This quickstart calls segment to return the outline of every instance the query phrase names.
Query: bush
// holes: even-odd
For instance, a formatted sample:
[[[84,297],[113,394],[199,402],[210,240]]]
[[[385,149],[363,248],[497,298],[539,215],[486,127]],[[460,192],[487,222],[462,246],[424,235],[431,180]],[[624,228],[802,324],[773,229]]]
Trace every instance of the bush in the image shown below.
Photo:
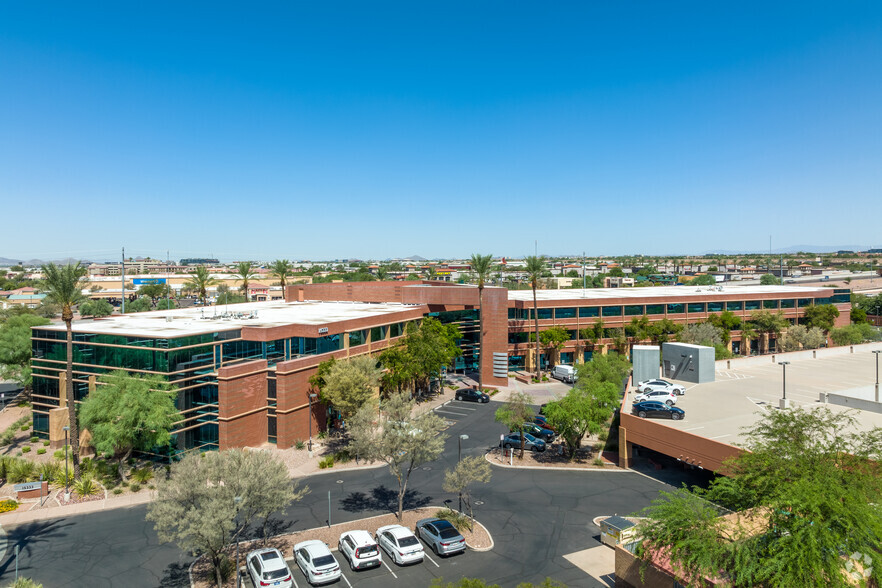
[[[235,561],[230,559],[229,557],[222,553],[220,561],[219,569],[223,584],[225,585],[231,578],[235,577]],[[212,578],[214,578],[214,574],[212,572]]]
[[[54,481],[60,472],[61,472],[63,480],[63,472],[62,468],[63,464],[54,461],[41,464],[39,468],[39,474],[42,474],[44,480],[50,481]]]
[[[32,443],[36,443],[40,441],[40,438],[37,436],[33,436],[28,440]]]
[[[43,446],[48,447],[50,445],[50,441],[48,440],[43,440],[42,443]]]
[[[134,482],[133,482],[129,484],[129,489],[133,492],[137,492],[141,490],[142,486],[141,484]]]
[[[317,435],[317,438],[321,440],[323,440],[327,438],[327,431],[319,431]]]
[[[117,495],[122,494],[123,491],[122,488],[117,487],[112,490],[113,495],[114,494]]]
[[[333,453],[333,461],[339,463],[345,463],[350,462],[352,458],[348,450],[344,450]]]
[[[0,513],[3,513],[15,510],[19,506],[18,502],[12,499],[8,499],[6,500],[0,501]]]
[[[24,453],[28,453],[31,451],[31,447],[29,446],[25,446],[20,450]]]
[[[472,530],[472,522],[467,515],[458,512],[451,509],[444,508],[437,511],[436,512],[434,517],[448,521],[458,529],[463,529]]]
[[[605,450],[610,451],[618,451],[619,446],[617,441],[614,440],[610,440],[606,443]]]
[[[304,441],[298,439],[295,443],[295,449],[300,450],[304,449],[306,445]]]
[[[82,475],[80,479],[74,481],[73,489],[75,494],[82,498],[88,496],[98,494],[100,489],[97,483],[91,475]]]
[[[608,432],[607,430],[603,430],[598,433],[598,439],[601,441],[606,441],[608,437]]]
[[[605,466],[605,462],[602,457],[598,456],[593,460],[593,465],[600,467],[604,467]]]
[[[131,478],[138,483],[142,485],[154,478],[153,470],[148,465],[143,468],[139,469],[133,469],[131,472]]]
[[[67,480],[65,480],[65,472],[64,468],[62,464],[53,479],[54,483],[59,487],[64,486],[69,486],[73,481],[73,470],[70,466],[67,471]]]
[[[19,577],[11,586],[10,588],[43,588],[43,584],[38,584],[34,581],[30,579],[22,577]]]
[[[56,450],[53,454],[54,458],[57,459],[63,460],[65,457],[65,453],[64,449],[58,449],[60,450]]]
[[[30,424],[23,424],[20,426],[20,430],[23,431],[28,431],[30,428]]]
[[[7,482],[14,484],[35,481],[38,477],[36,466],[32,461],[18,459],[8,466]]]
[[[332,456],[327,456],[323,458],[319,461],[318,465],[320,469],[324,469],[333,467],[334,463],[334,456],[330,455]]]
[[[47,448],[39,448],[36,453],[39,455],[45,454],[47,450],[45,449]]]

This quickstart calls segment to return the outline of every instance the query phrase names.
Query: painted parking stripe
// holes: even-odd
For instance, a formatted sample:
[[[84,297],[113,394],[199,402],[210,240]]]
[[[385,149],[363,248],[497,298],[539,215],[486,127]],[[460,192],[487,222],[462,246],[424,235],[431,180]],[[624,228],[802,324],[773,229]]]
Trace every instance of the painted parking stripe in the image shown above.
[[[437,567],[440,568],[440,565],[431,558],[428,554],[424,552],[424,558],[426,558],[431,562]]]
[[[397,579],[397,576],[387,563],[386,564],[385,560],[381,560],[381,562],[386,569],[391,573],[393,577]]]
[[[352,585],[343,573],[341,571],[341,576],[346,583],[349,587],[350,588],[352,588]]]
[[[459,416],[471,416],[466,413],[455,412],[447,409],[436,409],[435,412],[440,413],[447,414],[451,414]]]
[[[463,406],[459,402],[455,408],[458,410],[466,410],[473,411],[478,410],[475,408]]]

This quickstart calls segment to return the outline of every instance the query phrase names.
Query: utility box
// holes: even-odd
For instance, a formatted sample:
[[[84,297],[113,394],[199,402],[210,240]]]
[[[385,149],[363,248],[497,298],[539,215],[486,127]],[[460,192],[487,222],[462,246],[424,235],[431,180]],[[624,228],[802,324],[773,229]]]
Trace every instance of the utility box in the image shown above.
[[[633,373],[632,381],[634,385],[642,381],[654,379],[660,377],[660,355],[661,349],[659,346],[643,345],[633,345],[631,354]]]
[[[662,366],[665,377],[678,380],[696,383],[705,383],[715,381],[715,349],[711,347],[682,343],[662,343]]]
[[[627,543],[634,537],[636,530],[636,524],[622,517],[616,516],[605,518],[600,524],[601,534],[601,542],[614,548],[616,545]]]

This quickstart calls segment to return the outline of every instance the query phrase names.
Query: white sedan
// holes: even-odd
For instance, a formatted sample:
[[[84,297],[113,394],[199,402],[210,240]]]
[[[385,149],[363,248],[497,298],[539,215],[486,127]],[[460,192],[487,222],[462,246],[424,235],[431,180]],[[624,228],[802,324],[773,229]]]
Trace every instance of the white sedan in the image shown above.
[[[669,406],[673,406],[677,401],[676,397],[672,392],[664,391],[654,391],[650,390],[650,391],[640,393],[635,396],[634,403],[649,401],[663,402]]]
[[[336,581],[341,577],[341,569],[328,547],[324,542],[317,540],[308,540],[295,545],[293,549],[296,563],[307,579],[310,584],[315,585],[324,584]]]
[[[404,565],[423,561],[424,557],[424,550],[422,545],[410,530],[400,525],[388,525],[378,529],[376,534],[378,543],[398,565]]]
[[[637,386],[638,391],[644,393],[650,391],[665,391],[677,395],[685,395],[685,387],[663,379],[653,379],[639,382]]]

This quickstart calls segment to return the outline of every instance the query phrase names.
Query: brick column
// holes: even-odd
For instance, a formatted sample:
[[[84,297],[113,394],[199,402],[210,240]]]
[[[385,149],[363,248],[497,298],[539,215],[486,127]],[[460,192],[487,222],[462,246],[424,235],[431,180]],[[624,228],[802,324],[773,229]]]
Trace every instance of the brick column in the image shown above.
[[[219,449],[224,449],[257,446],[267,442],[267,398],[268,390],[266,373],[267,367],[267,360],[257,360],[228,367],[223,367],[218,370],[218,409]]]
[[[483,385],[493,386],[508,386],[507,369],[505,377],[500,378],[493,375],[493,352],[499,352],[507,354],[508,348],[508,301],[507,290],[500,288],[485,288],[482,295],[481,324],[483,331],[483,341],[485,349],[480,350],[480,366]]]

